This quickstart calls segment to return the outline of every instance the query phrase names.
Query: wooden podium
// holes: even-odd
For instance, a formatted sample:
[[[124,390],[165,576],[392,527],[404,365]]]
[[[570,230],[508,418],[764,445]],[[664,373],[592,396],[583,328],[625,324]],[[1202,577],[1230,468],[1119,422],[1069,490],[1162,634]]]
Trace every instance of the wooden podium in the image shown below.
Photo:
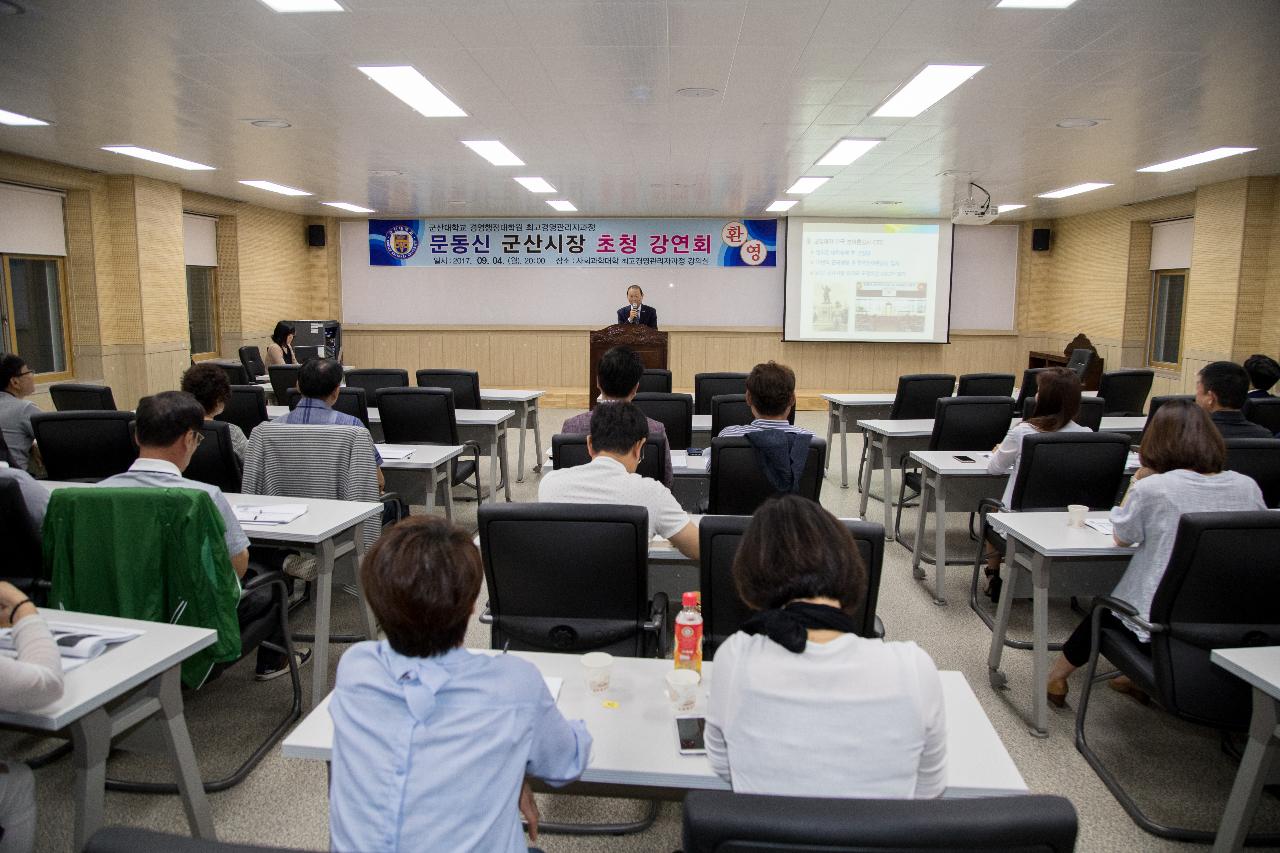
[[[626,346],[638,353],[646,369],[668,369],[668,334],[640,324],[615,324],[604,328],[590,332],[590,354],[588,400],[590,409],[594,407],[599,392],[597,373],[598,363],[603,354],[615,346]]]

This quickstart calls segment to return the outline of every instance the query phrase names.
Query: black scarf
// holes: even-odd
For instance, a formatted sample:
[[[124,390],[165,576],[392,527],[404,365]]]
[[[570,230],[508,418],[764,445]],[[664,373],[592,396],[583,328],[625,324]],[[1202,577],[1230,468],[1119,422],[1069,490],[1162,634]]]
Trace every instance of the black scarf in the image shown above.
[[[831,606],[804,602],[792,602],[781,608],[759,611],[749,618],[740,628],[745,634],[763,634],[793,653],[803,653],[808,640],[807,631],[811,629],[823,629],[857,634],[858,627],[852,618],[844,611]]]

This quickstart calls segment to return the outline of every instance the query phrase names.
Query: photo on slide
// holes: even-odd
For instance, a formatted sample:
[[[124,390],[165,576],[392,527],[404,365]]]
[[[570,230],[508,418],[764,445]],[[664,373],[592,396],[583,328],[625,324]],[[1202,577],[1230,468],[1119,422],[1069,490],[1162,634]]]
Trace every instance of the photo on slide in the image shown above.
[[[850,300],[847,285],[837,282],[822,284],[819,288],[823,294],[822,302],[814,304],[811,328],[819,332],[846,332],[850,330]]]
[[[857,297],[855,303],[854,332],[892,332],[919,333],[925,330],[928,307],[928,283],[858,281],[857,286]]]

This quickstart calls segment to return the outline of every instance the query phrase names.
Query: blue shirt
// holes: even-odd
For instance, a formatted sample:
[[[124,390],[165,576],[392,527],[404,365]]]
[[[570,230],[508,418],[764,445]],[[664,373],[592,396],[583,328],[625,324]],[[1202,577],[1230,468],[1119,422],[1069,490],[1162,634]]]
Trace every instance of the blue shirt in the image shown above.
[[[578,779],[589,761],[591,740],[583,721],[568,721],[561,715],[538,670],[528,662],[509,655],[479,655],[459,647],[432,658],[404,657],[384,641],[357,643],[341,657],[330,707],[334,728],[330,798],[331,849],[335,851],[465,851],[523,853],[527,850],[516,804],[525,774],[558,786]]]
[[[274,419],[273,422],[306,425],[340,425],[367,428],[359,418],[333,409],[322,400],[316,398],[302,397],[295,409]],[[375,446],[374,451],[377,466],[381,468],[383,461]]]

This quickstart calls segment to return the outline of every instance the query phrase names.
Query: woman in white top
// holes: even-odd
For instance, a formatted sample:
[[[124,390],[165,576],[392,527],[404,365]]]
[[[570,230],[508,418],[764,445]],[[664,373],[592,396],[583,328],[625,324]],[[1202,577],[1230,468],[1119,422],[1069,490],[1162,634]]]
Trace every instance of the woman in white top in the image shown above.
[[[59,653],[47,626],[34,605],[19,589],[0,580],[0,627],[11,627],[17,658],[0,656],[0,710],[11,711],[39,708],[61,697],[63,690],[63,677]],[[31,771],[25,764],[0,762],[0,827],[4,830],[0,845],[1,853],[29,853],[33,848],[36,823],[34,781]]]
[[[940,677],[931,658],[914,643],[861,638],[849,614],[865,595],[866,572],[849,531],[817,503],[790,494],[759,507],[741,542],[732,571],[741,599],[758,612],[717,649],[707,711],[706,746],[711,766],[740,793],[843,798],[927,798],[939,796],[945,788],[946,730]]]

